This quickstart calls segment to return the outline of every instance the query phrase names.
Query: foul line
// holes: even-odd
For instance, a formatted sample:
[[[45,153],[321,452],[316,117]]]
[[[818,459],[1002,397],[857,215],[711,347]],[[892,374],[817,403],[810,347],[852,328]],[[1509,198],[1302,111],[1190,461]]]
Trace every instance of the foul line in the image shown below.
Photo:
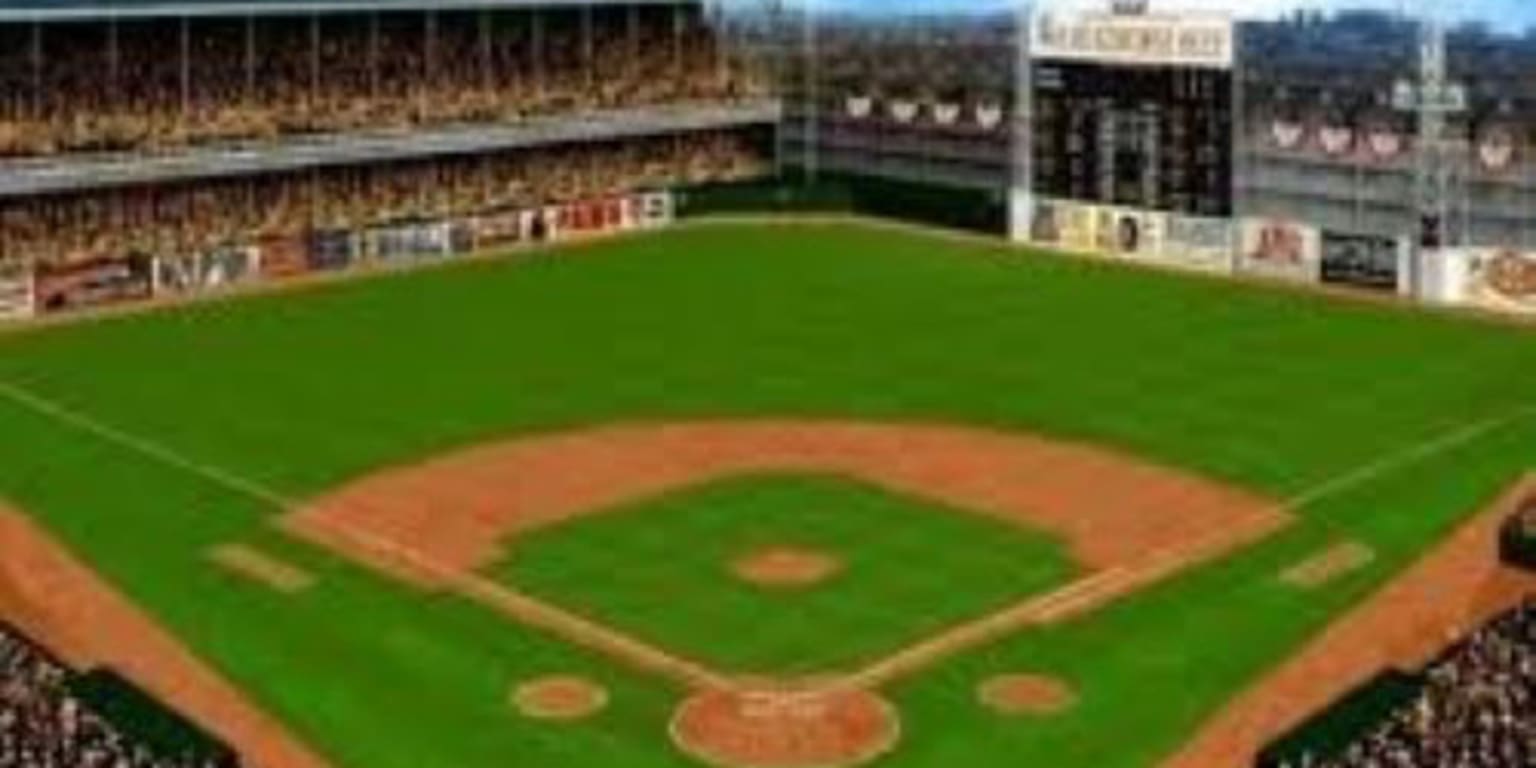
[[[328,532],[351,540],[357,546],[387,554],[459,591],[465,596],[518,620],[527,627],[544,630],[575,644],[600,651],[639,668],[652,670],[690,685],[710,687],[730,687],[728,677],[702,665],[675,656],[622,633],[511,588],[456,571],[390,539],[361,529],[331,527]],[[131,434],[49,400],[12,383],[0,379],[0,396],[33,412],[170,467],[198,476],[219,486],[287,512],[299,508],[295,500],[267,486],[211,464],[194,461],[160,443]]]
[[[0,380],[0,396],[32,412],[85,432],[107,442],[174,468],[193,474],[220,486],[269,505],[284,509],[293,507],[293,500],[265,485],[212,465],[195,461],[157,442],[134,435],[38,395],[14,383]]]
[[[840,680],[873,688],[926,668],[944,657],[987,643],[1033,624],[1051,623],[1081,612],[1270,532],[1279,523],[1268,519],[1245,529],[1215,534],[1191,545],[1153,553],[1136,568],[1114,567],[997,613],[953,627]],[[601,651],[624,662],[661,673],[690,685],[731,687],[727,676],[505,586],[457,572],[397,542],[364,530],[331,528],[330,533],[349,538],[357,544],[400,559],[458,589],[466,597],[502,611],[526,626],[547,631],[581,646]],[[298,509],[297,501],[263,484],[217,466],[193,460],[157,442],[117,428],[41,396],[11,382],[0,380],[0,398],[107,442],[284,511]],[[1529,404],[1502,415],[1467,424],[1339,475],[1291,497],[1280,510],[1294,513],[1320,500],[1356,488],[1382,476],[1459,447],[1536,414],[1536,404]]]
[[[1296,512],[1326,498],[1351,490],[1383,476],[1419,462],[1448,452],[1536,414],[1536,404],[1529,404],[1517,408],[1506,414],[1487,418],[1459,427],[1336,476],[1293,496],[1285,502],[1283,509],[1290,512]]]

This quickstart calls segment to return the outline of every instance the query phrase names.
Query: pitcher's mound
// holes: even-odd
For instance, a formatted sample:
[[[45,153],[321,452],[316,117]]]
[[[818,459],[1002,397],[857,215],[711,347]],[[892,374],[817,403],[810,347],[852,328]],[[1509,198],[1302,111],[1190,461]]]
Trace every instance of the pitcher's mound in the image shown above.
[[[823,583],[837,574],[842,568],[842,562],[833,556],[813,550],[789,547],[780,547],[756,551],[739,559],[732,564],[732,572],[740,579],[755,586],[778,589],[790,589],[807,588]]]
[[[513,692],[512,703],[519,713],[533,719],[560,721],[573,721],[588,718],[598,713],[606,706],[608,699],[607,691],[602,687],[585,679],[576,677],[547,677],[530,681],[518,686]]]
[[[683,703],[674,718],[671,730],[676,745],[692,757],[721,768],[846,768],[866,763],[890,750],[899,739],[900,727],[896,711],[875,693],[845,688],[820,689],[762,684],[743,690],[720,690],[698,693]]]
[[[1057,714],[1071,708],[1077,700],[1073,691],[1061,681],[1046,677],[1031,675],[1002,675],[985,681],[978,687],[977,694],[979,701],[990,710],[1006,715],[1048,715]]]

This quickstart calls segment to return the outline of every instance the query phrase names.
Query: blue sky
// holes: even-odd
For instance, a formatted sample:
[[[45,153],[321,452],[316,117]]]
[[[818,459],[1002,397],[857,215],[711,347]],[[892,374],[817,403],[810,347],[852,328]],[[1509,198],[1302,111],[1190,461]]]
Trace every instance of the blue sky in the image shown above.
[[[1484,21],[1495,27],[1507,30],[1521,30],[1536,25],[1536,0],[1153,0],[1153,7],[1169,9],[1200,8],[1235,11],[1241,16],[1265,16],[1300,7],[1330,9],[1363,7],[1395,9],[1405,6],[1414,11],[1438,5],[1448,19]],[[890,10],[907,11],[973,11],[994,8],[1000,9],[1013,7],[1013,0],[811,0],[822,7],[875,12]],[[1036,0],[1058,7],[1107,7],[1107,0]]]

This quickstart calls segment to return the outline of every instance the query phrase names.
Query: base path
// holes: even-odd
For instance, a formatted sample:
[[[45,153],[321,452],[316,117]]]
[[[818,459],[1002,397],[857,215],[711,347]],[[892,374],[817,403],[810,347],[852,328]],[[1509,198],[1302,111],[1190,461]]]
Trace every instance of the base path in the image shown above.
[[[168,632],[83,565],[28,518],[0,507],[0,614],[79,670],[108,665],[230,744],[250,768],[322,768],[327,764],[251,703],[245,695],[191,653]]]
[[[1290,519],[1276,503],[1223,485],[1101,449],[1022,435],[956,426],[803,421],[744,421],[661,425],[631,424],[491,444],[367,477],[284,517],[284,528],[421,587],[463,594],[528,626],[533,626],[700,690],[734,690],[733,677],[480,575],[519,534],[671,491],[743,474],[817,473],[850,477],[901,494],[922,497],[1056,536],[1089,574],[1074,584],[952,627],[839,679],[841,687],[871,690],[958,653],[1037,624],[1066,620],[1267,535]]]
[[[430,586],[450,573],[475,571],[495,563],[507,542],[518,534],[632,501],[735,475],[758,473],[820,473],[850,477],[893,491],[1004,519],[1059,536],[1082,566],[1095,571],[1141,563],[1149,552],[1175,551],[1216,531],[1262,527],[1284,518],[1277,504],[1235,488],[1098,448],[982,429],[949,426],[800,421],[746,421],[665,425],[635,424],[515,440],[475,448],[364,478],[286,517],[285,526]],[[354,534],[338,540],[338,530]]]
[[[1381,592],[1336,622],[1310,644],[1211,719],[1193,741],[1164,763],[1164,768],[1247,768],[1263,746],[1333,703],[1339,697],[1388,667],[1418,668],[1469,631],[1517,604],[1524,595],[1536,594],[1536,577],[1500,567],[1497,550],[1498,529],[1518,503],[1536,493],[1536,477],[1521,483]]]

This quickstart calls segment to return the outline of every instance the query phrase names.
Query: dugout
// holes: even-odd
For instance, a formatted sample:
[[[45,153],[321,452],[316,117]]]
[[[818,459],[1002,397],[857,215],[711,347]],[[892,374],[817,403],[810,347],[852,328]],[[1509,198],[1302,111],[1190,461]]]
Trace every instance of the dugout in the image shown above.
[[[1501,528],[1500,537],[1500,557],[1502,562],[1510,566],[1536,573],[1536,494],[1524,500]]]
[[[99,668],[71,677],[67,684],[68,690],[92,712],[104,719],[130,740],[142,745],[162,759],[175,759],[198,765],[213,765],[222,768],[239,768],[240,762],[237,753],[224,742],[195,723],[164,705],[155,697],[111,668]]]
[[[1424,676],[1397,670],[1386,670],[1343,695],[1323,710],[1273,741],[1260,751],[1255,761],[1256,768],[1281,768],[1311,764],[1337,757],[1352,744],[1358,742],[1390,717],[1393,712],[1410,703],[1419,695],[1425,684]]]

